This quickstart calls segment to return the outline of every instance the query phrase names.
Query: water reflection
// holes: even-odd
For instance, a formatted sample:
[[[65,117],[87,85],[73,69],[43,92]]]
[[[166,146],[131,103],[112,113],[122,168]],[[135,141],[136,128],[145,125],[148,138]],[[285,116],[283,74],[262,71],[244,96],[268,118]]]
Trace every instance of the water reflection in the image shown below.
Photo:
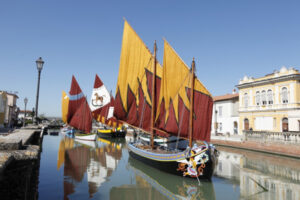
[[[134,184],[128,184],[117,187],[113,187],[110,192],[110,199],[176,199],[198,199],[211,200],[215,199],[215,195],[214,188],[212,182],[208,181],[201,180],[200,185],[196,180],[177,176],[165,173],[158,170],[154,168],[148,166],[141,162],[130,157],[128,161],[128,169],[133,171],[135,176],[135,180]]]
[[[57,161],[57,175],[53,174],[53,179],[64,176],[60,181],[61,185],[61,191],[59,196],[68,199],[183,199],[265,199],[269,200],[274,199],[300,199],[300,160],[255,152],[232,149],[233,148],[218,147],[220,154],[214,177],[211,182],[200,180],[200,186],[197,180],[176,176],[162,172],[137,160],[133,159],[129,157],[125,139],[117,139],[105,140],[101,139],[95,142],[91,142],[77,141],[70,138],[61,138],[57,137],[57,146],[59,146],[59,152],[55,151]],[[48,199],[57,199],[58,196],[48,194]],[[42,159],[48,159],[50,155],[46,158],[42,154]],[[42,176],[40,182],[50,180],[43,180]],[[50,171],[48,168],[41,171]],[[48,137],[44,142],[47,142]]]
[[[240,187],[240,198],[259,199],[300,199],[300,160],[286,157],[247,151],[236,150],[228,148],[221,148],[218,166],[216,170],[216,176],[222,177],[231,180],[233,185],[238,183]]]
[[[66,138],[61,139],[59,147],[57,165],[57,169],[59,170],[63,163],[64,165],[64,199],[69,199],[70,195],[76,192],[77,189],[80,190],[80,184],[83,180],[86,174],[88,185],[89,197],[91,198],[97,192],[101,185],[103,183],[111,176],[113,171],[117,168],[118,162],[122,156],[122,146],[126,141],[121,139],[111,141],[100,139],[97,142],[93,141],[87,141],[75,140],[71,138]]]

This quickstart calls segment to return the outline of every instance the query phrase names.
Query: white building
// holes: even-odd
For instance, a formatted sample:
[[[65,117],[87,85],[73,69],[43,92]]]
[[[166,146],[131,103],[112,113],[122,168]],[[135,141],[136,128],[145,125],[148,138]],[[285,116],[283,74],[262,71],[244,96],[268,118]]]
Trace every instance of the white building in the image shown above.
[[[25,115],[25,110],[20,110],[18,115],[18,119],[24,119]],[[26,119],[32,119],[32,111],[30,110],[26,110]]]
[[[234,91],[233,94],[228,94],[220,96],[213,97],[214,103],[213,107],[212,124],[212,135],[224,135],[228,134],[232,135],[237,134],[242,134],[238,132],[239,120],[239,115],[238,111],[239,105],[239,94]]]

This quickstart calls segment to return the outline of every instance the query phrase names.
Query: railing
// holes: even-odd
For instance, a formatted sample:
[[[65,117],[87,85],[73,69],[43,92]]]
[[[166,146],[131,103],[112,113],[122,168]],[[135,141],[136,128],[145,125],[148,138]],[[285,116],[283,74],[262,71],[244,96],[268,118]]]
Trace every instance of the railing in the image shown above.
[[[243,136],[244,136],[243,140],[246,141],[257,141],[265,143],[268,142],[276,142],[291,143],[295,143],[300,144],[300,132],[298,131],[279,132],[267,131],[259,131],[243,130]]]
[[[298,108],[300,107],[300,103],[276,103],[278,104],[274,104],[258,105],[250,105],[246,107],[242,106],[239,107],[239,112],[257,111],[267,110],[271,110],[286,109]]]

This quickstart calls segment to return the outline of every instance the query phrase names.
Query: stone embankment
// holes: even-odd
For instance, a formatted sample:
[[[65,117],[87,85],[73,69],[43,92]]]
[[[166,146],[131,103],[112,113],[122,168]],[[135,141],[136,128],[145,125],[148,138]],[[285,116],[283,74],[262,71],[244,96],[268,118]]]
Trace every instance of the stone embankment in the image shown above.
[[[0,174],[2,173],[9,164],[15,160],[27,160],[38,159],[40,151],[40,134],[41,130],[36,127],[28,127],[30,128],[22,129],[18,129],[8,133],[1,133],[0,136]]]
[[[40,161],[40,155],[42,144],[43,135],[40,128],[36,127],[26,127],[26,129],[18,129],[11,132],[0,131],[0,188],[1,200],[20,199],[38,199],[38,181]]]

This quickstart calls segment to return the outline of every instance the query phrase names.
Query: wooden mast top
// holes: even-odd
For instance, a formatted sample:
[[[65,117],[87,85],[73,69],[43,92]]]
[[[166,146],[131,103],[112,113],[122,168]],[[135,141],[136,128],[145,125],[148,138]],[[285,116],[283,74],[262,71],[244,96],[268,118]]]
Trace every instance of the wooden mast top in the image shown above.
[[[153,67],[152,84],[152,99],[151,116],[151,139],[150,143],[153,150],[154,147],[154,129],[155,113],[156,97],[155,92],[156,84],[155,86],[156,80],[156,49],[157,51],[156,40],[154,43],[153,61]]]
[[[191,77],[192,75],[191,82],[191,86],[190,103],[190,107],[189,124],[189,147],[192,148],[193,126],[193,116],[194,110],[193,112],[194,96],[194,86],[195,74],[194,76],[195,70],[195,64],[194,57],[192,62],[191,69]]]

